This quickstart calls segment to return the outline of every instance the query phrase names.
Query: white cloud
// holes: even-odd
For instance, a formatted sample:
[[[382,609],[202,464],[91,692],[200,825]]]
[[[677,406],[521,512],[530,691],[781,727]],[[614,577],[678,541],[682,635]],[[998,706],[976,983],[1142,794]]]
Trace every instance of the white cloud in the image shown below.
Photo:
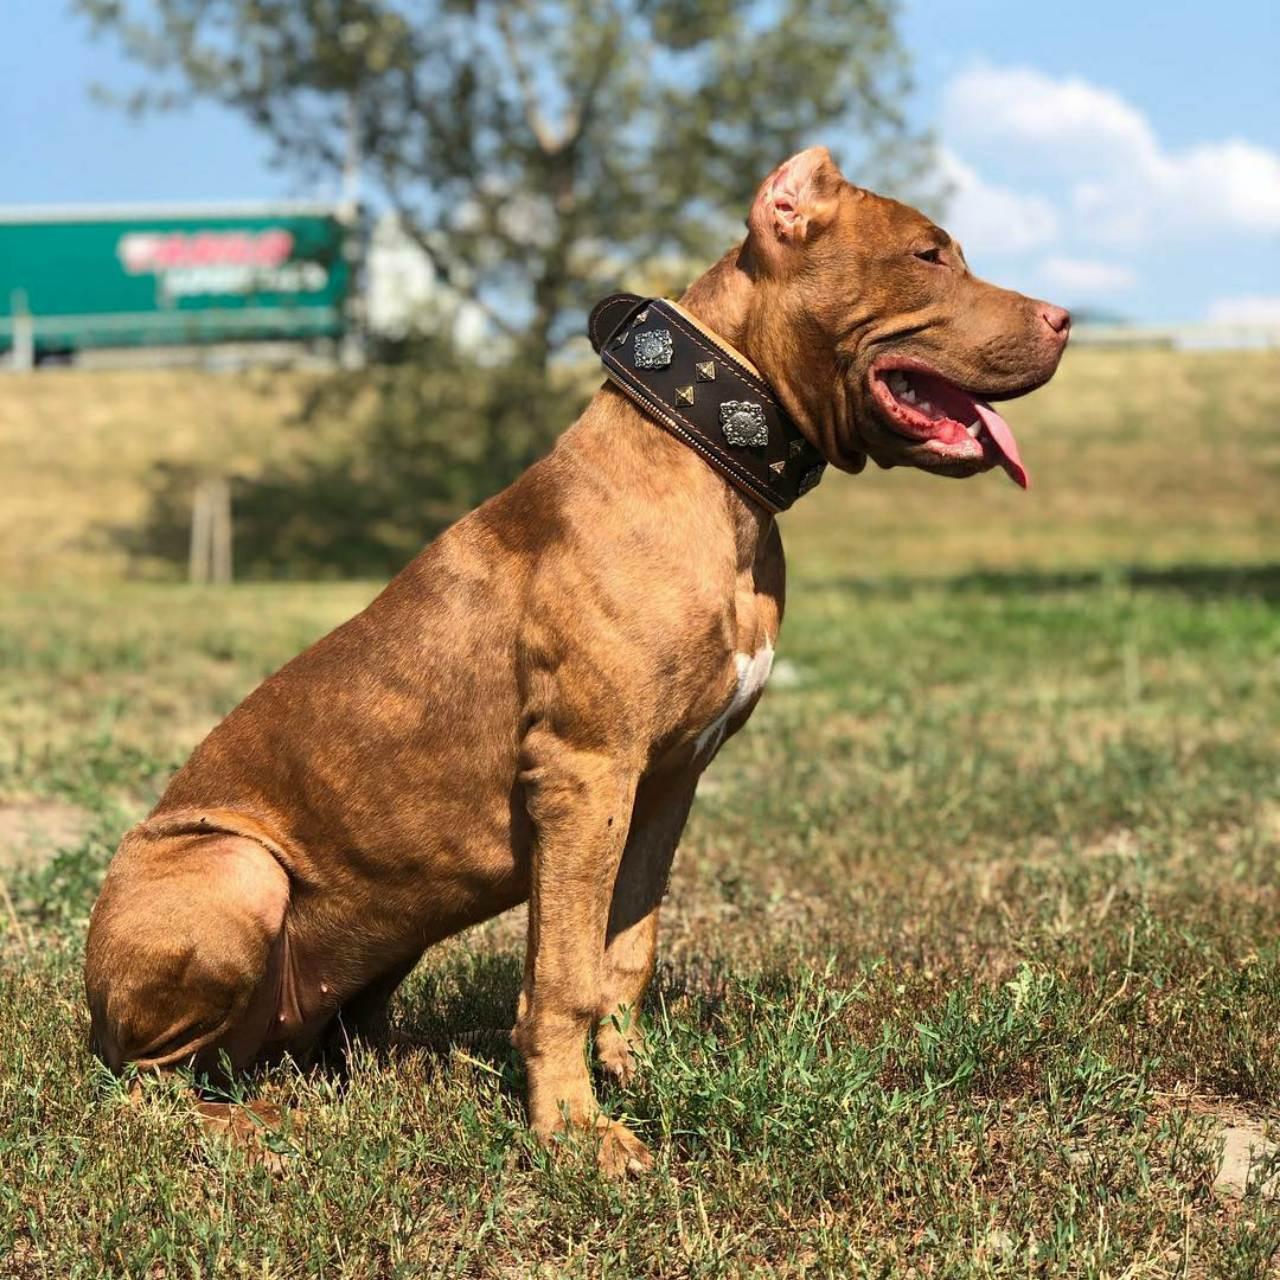
[[[1145,116],[1119,95],[1078,78],[1056,78],[1031,69],[976,68],[954,76],[943,91],[943,135],[970,155],[1016,153],[1019,168],[1031,175],[1047,176],[1064,184],[1076,217],[1073,226],[1092,239],[1113,244],[1139,243],[1158,227],[1161,235],[1195,236],[1230,231],[1280,231],[1280,154],[1245,140],[1227,139],[1177,151],[1163,146]]]
[[[1133,269],[1123,264],[1098,260],[1051,256],[1041,265],[1041,275],[1048,285],[1070,294],[1077,299],[1121,292],[1137,284],[1137,276]]]
[[[1280,231],[1280,154],[1238,139],[1221,143],[1193,148],[1169,166],[1167,186],[1172,196],[1183,200],[1202,217],[1242,229],[1269,232]]]
[[[974,252],[1021,252],[1050,243],[1057,233],[1057,216],[1051,203],[1043,197],[1019,193],[1010,188],[986,182],[975,170],[953,153],[944,148],[939,151],[940,168],[951,189],[946,225],[967,250]]]
[[[1258,296],[1222,297],[1209,303],[1206,317],[1209,322],[1217,324],[1264,325],[1280,325],[1280,296]]]
[[[1070,155],[1092,166],[1101,153],[1136,155],[1158,150],[1151,128],[1140,113],[1115,94],[1078,79],[1057,80],[1033,69],[975,68],[952,77],[944,91],[944,122],[947,135],[1049,147],[1060,155]]]

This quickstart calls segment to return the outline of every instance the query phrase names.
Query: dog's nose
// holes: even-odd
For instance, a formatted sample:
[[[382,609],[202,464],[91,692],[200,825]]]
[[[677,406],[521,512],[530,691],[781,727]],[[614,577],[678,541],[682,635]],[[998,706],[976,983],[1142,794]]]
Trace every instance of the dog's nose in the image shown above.
[[[1065,341],[1069,332],[1071,321],[1070,313],[1066,309],[1049,304],[1041,304],[1041,316],[1050,328]]]

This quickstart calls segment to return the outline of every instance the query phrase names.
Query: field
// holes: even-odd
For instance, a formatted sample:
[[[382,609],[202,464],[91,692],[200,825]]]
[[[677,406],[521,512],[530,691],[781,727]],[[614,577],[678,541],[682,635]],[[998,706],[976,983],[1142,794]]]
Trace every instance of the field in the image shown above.
[[[656,1151],[656,1171],[619,1187],[599,1180],[586,1147],[545,1155],[523,1133],[522,1069],[506,1042],[521,970],[521,916],[514,913],[430,952],[395,1002],[396,1042],[358,1047],[345,1074],[280,1070],[244,1086],[297,1112],[277,1138],[280,1176],[200,1133],[180,1087],[152,1083],[135,1099],[88,1056],[79,975],[84,922],[109,852],[203,732],[263,675],[368,600],[378,584],[251,584],[219,589],[108,580],[119,566],[81,537],[102,504],[129,511],[138,479],[122,459],[101,499],[76,454],[76,421],[45,406],[41,433],[31,426],[35,397],[73,399],[87,374],[0,384],[0,446],[20,460],[22,501],[58,513],[51,563],[17,562],[0,606],[0,1276],[935,1276],[1260,1277],[1279,1273],[1280,1205],[1270,1195],[1280,1155],[1224,1169],[1223,1154],[1280,1136],[1280,362],[1268,355],[1079,352],[1049,389],[1011,411],[1035,485],[1025,496],[995,476],[957,485],[899,472],[830,479],[783,523],[792,575],[779,664],[762,707],[707,775],[672,877],[641,1077],[600,1094]],[[88,432],[104,459],[111,425],[101,412]]]

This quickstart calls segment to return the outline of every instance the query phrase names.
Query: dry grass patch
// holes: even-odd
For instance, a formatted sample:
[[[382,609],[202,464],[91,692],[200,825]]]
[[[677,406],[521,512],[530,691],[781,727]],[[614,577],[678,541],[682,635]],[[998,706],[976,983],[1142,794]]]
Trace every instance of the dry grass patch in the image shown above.
[[[799,574],[854,579],[1016,568],[1047,571],[1141,564],[1273,563],[1280,538],[1280,512],[1273,498],[1280,472],[1280,363],[1266,352],[1198,353],[1074,349],[1051,385],[1009,409],[1034,477],[1032,493],[1022,494],[996,474],[967,484],[941,481],[902,469],[850,479],[833,475],[788,518],[785,531]],[[70,371],[7,377],[0,386],[0,450],[10,461],[8,501],[0,513],[0,581],[31,582],[173,571],[173,567],[131,558],[107,532],[136,526],[147,513],[149,477],[157,464],[188,465],[248,476],[299,454],[319,455],[348,435],[368,408],[357,399],[344,420],[297,422],[297,412],[320,375],[283,372],[257,375],[187,371]]]

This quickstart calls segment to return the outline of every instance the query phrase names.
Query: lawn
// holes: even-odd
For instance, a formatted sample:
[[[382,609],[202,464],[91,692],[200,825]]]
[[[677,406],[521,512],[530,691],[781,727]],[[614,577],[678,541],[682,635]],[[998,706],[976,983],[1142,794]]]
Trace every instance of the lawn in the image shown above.
[[[1263,1193],[1280,1157],[1256,1167],[1242,1196],[1217,1180],[1224,1140],[1280,1138],[1280,503],[1280,380],[1271,357],[1086,354],[1013,419],[1038,486],[1024,496],[994,476],[960,485],[897,473],[831,479],[783,525],[791,556],[789,603],[774,680],[754,718],[707,774],[672,876],[642,1075],[627,1089],[600,1085],[609,1111],[628,1118],[658,1155],[654,1173],[618,1186],[601,1181],[585,1148],[547,1157],[524,1134],[521,1066],[506,1042],[522,965],[520,912],[430,951],[393,1005],[396,1041],[357,1048],[344,1074],[279,1069],[244,1086],[297,1112],[278,1139],[279,1177],[201,1133],[179,1086],[152,1083],[135,1099],[88,1056],[79,975],[85,919],[111,848],[206,729],[266,673],[370,598],[377,584],[29,586],[0,594],[0,1166],[0,1276],[301,1276],[1266,1276],[1280,1260],[1280,1206]]]

